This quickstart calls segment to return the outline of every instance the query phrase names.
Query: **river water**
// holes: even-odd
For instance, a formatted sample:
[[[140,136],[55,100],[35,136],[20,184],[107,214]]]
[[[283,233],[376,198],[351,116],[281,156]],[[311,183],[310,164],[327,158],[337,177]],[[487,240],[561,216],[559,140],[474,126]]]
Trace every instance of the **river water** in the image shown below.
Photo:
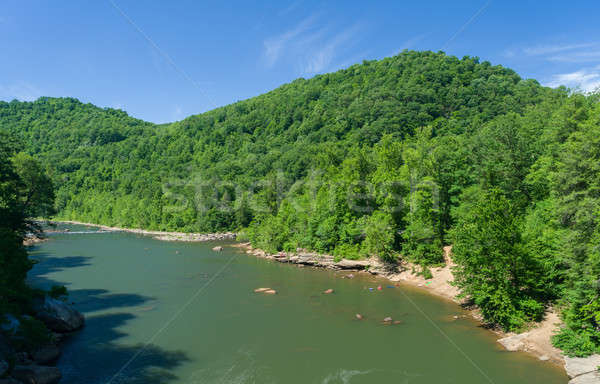
[[[226,246],[221,253],[210,249],[219,243],[172,243],[123,232],[96,233],[94,229],[70,225],[71,232],[49,234],[50,240],[33,248],[32,257],[39,261],[28,277],[35,286],[46,287],[61,283],[67,286],[75,306],[86,315],[86,327],[67,341],[58,364],[64,375],[62,383],[189,383],[311,383],[320,384],[349,383],[448,383],[539,384],[567,383],[567,378],[561,369],[525,354],[504,352],[495,341],[494,335],[478,326],[472,319],[459,317],[465,313],[454,303],[439,299],[410,286],[393,287],[385,280],[361,274],[352,279],[341,279],[349,273],[298,267],[256,258]],[[271,287],[278,291],[277,295],[255,294],[256,287]],[[388,316],[403,323],[385,326],[380,320]],[[332,295],[321,294],[328,288],[335,289]],[[355,319],[356,312],[365,316],[362,321]],[[369,290],[380,285],[382,290]]]

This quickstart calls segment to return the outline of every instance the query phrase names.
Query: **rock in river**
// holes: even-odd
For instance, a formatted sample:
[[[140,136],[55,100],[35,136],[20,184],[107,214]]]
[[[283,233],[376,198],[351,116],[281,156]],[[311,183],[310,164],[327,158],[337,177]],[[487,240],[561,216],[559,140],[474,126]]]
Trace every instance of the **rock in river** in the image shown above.
[[[223,247],[221,246],[217,246],[211,249],[214,251],[219,252],[223,250]]]
[[[334,290],[332,289],[328,289],[323,292],[325,294],[330,294],[334,292]]]
[[[27,365],[25,366],[15,366],[11,374],[16,379],[24,383],[31,384],[55,384],[59,382],[62,376],[58,368],[34,365]]]
[[[44,346],[40,348],[32,354],[33,359],[36,363],[41,364],[46,364],[51,363],[57,360],[61,352],[59,348],[55,345],[49,344],[51,345]]]
[[[5,361],[4,360],[0,360],[0,377],[4,376],[6,372],[7,372],[9,368],[9,364]]]
[[[71,332],[80,329],[84,324],[84,319],[83,315],[68,304],[62,301],[48,297],[43,298],[45,299],[38,299],[34,304],[34,309],[36,313],[36,317],[45,323],[45,324],[50,330],[61,333]]]

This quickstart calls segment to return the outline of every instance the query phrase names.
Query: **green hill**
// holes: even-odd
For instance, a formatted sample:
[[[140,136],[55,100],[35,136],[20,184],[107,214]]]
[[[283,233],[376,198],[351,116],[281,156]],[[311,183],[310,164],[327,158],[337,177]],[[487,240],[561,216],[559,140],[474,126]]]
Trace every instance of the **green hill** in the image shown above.
[[[429,266],[443,262],[441,246],[453,243],[458,286],[481,308],[486,320],[515,331],[540,318],[547,304],[562,305],[568,326],[555,342],[570,353],[593,353],[600,344],[600,304],[597,280],[600,275],[599,231],[600,195],[599,165],[600,110],[597,96],[570,95],[566,89],[549,89],[532,80],[522,80],[514,71],[469,57],[459,59],[440,53],[406,51],[394,57],[358,64],[334,73],[298,80],[264,94],[170,124],[156,125],[132,118],[122,111],[103,109],[71,99],[42,98],[34,102],[0,103],[0,129],[20,138],[26,151],[44,163],[56,186],[58,217],[117,226],[200,232],[240,230],[256,245],[270,251],[306,248],[350,258],[376,255],[391,262],[400,257],[421,265],[425,275]]]

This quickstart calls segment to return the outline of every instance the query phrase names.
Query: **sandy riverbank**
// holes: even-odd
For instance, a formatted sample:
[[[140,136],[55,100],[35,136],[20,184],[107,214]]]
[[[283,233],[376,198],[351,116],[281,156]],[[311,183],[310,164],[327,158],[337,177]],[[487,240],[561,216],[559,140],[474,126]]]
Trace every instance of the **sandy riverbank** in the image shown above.
[[[421,288],[433,295],[462,304],[456,297],[459,293],[458,288],[450,284],[453,280],[452,267],[456,264],[452,263],[450,246],[444,248],[446,266],[431,269],[433,277],[428,279],[414,273],[415,267],[407,262],[396,266],[386,265],[376,258],[372,258],[365,260],[343,260],[336,262],[333,256],[314,253],[299,249],[295,252],[282,252],[275,254],[269,254],[259,249],[255,249],[248,243],[240,243],[233,246],[255,256],[282,262],[341,270],[356,271],[360,273],[368,273],[382,277],[396,283],[409,284]],[[564,366],[564,359],[560,351],[551,344],[551,337],[560,325],[560,320],[555,312],[550,310],[543,321],[528,331],[520,334],[508,334],[496,329],[490,329],[500,337],[498,341],[509,351],[522,351],[532,354],[542,360],[551,362],[562,367]],[[479,311],[475,309],[470,314],[480,322],[481,318]]]
[[[231,232],[202,234],[200,233],[170,232],[154,231],[119,227],[115,227],[75,221],[52,221],[52,223],[63,224],[70,224],[81,225],[99,228],[99,229],[107,231],[116,231],[127,232],[150,236],[158,240],[167,241],[199,242],[222,240],[236,240],[236,234]]]

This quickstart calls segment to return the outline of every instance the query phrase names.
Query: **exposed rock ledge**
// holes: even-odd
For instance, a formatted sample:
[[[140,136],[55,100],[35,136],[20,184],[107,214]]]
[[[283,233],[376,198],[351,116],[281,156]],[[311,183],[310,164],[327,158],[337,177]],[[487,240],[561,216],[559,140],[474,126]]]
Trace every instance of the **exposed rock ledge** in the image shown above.
[[[600,372],[597,370],[600,365],[600,355],[594,355],[584,358],[575,358],[565,357],[565,369],[568,375],[572,379],[568,384],[596,384],[600,383]]]

